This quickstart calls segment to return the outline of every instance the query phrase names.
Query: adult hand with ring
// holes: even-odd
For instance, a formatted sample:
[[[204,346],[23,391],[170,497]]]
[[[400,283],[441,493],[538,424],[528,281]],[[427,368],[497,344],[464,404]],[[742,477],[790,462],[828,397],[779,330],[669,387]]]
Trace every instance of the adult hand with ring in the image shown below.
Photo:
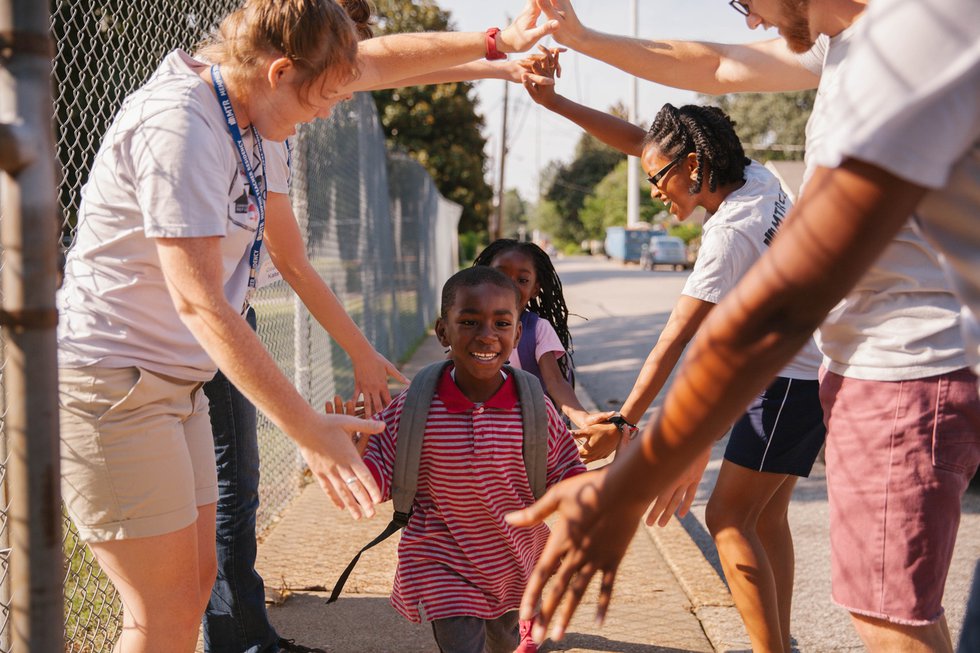
[[[357,401],[351,400],[344,401],[339,395],[335,395],[332,401],[327,401],[324,408],[327,414],[335,414],[352,415],[361,418],[365,417],[365,408],[363,398]],[[362,458],[370,440],[369,434],[358,432],[354,432],[351,436],[351,440],[357,452]]]

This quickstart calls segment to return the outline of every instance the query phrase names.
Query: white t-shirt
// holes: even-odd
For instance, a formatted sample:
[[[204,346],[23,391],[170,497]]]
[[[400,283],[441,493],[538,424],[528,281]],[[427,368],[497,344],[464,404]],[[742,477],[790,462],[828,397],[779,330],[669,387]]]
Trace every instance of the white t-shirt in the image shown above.
[[[76,367],[97,364],[107,367],[137,366],[177,378],[204,381],[212,377],[217,368],[179,318],[163,279],[154,239],[220,236],[225,298],[236,308],[243,304],[250,267],[246,256],[254,240],[259,214],[212,86],[197,75],[205,66],[180,50],[169,53],[146,84],[125,100],[103,141],[82,194],[75,244],[67,255],[64,285],[59,292],[59,366]],[[284,144],[262,141],[266,161],[264,182],[270,192],[288,193],[287,155]],[[253,152],[253,169],[257,177],[264,176],[250,128],[243,132],[246,149]]]
[[[693,269],[682,291],[684,295],[715,304],[719,303],[726,294],[735,287],[741,278],[766,252],[781,223],[791,208],[791,202],[774,175],[754,160],[745,170],[745,184],[727,196],[717,211],[706,220],[702,236],[702,243]],[[792,362],[780,372],[779,376],[796,379],[816,380],[821,358],[812,338]]]
[[[977,0],[874,0],[856,35],[847,70],[842,75],[829,116],[836,128],[827,147],[815,161],[821,166],[835,167],[848,157],[871,163],[910,182],[932,189],[917,208],[916,216],[924,231],[940,252],[958,298],[962,301],[962,328],[970,363],[980,372],[980,166],[980,21],[976,19]]]
[[[534,336],[535,340],[535,360],[539,361],[544,354],[550,352],[555,352],[556,359],[562,357],[566,352],[553,326],[547,319],[539,317],[536,323]],[[522,369],[516,345],[509,359],[509,364],[516,369]],[[527,337],[527,334],[522,334],[522,338]]]
[[[914,230],[914,220],[909,220],[875,263],[850,292],[829,314],[815,336],[824,356],[824,366],[834,373],[858,379],[888,381],[922,378],[957,370],[966,365],[959,322],[959,305],[940,266],[937,252]],[[802,64],[820,77],[815,105],[806,127],[806,169],[802,194],[806,194],[806,183],[839,123],[832,115],[838,107],[837,95],[843,74],[851,65],[850,54],[864,20],[860,19],[835,37],[820,36],[812,49],[798,58]],[[868,84],[864,93],[876,93],[874,82]]]

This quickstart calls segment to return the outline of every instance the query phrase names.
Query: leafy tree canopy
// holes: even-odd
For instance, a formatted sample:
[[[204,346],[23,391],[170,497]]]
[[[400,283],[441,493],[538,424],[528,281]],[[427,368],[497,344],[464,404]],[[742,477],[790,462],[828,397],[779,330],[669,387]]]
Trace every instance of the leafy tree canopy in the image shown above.
[[[623,160],[596,185],[593,192],[584,199],[583,207],[580,213],[581,221],[586,238],[601,240],[605,238],[605,230],[608,226],[625,225],[627,220],[627,184],[628,180],[627,161]],[[639,219],[643,221],[652,223],[657,215],[666,209],[663,203],[650,197],[650,185],[641,175],[637,181],[640,191]]]
[[[459,231],[486,231],[488,215],[492,209],[492,190],[485,180],[486,159],[484,151],[486,141],[481,132],[485,122],[478,113],[472,83],[452,83],[377,91],[373,93],[389,148],[406,151],[423,165],[433,178],[438,189],[447,198],[460,204],[463,208]],[[432,0],[376,0],[377,34],[405,32],[444,31],[453,29],[450,12],[443,10]]]
[[[815,98],[815,90],[781,93],[747,93],[716,96],[700,96],[702,102],[720,107],[736,122],[736,129],[748,156],[760,160],[799,160],[803,159],[804,132]]]
[[[567,164],[552,162],[542,175],[546,190],[544,198],[551,203],[560,219],[557,229],[547,229],[554,239],[564,243],[579,243],[585,236],[586,232],[580,213],[586,197],[592,193],[596,185],[618,164],[626,158],[624,154],[600,142],[588,134],[584,134],[576,145],[575,158]]]
[[[503,222],[501,232],[503,237],[511,238],[515,238],[519,236],[522,229],[526,231],[528,223],[528,208],[527,204],[516,189],[511,188],[505,192],[503,200]]]

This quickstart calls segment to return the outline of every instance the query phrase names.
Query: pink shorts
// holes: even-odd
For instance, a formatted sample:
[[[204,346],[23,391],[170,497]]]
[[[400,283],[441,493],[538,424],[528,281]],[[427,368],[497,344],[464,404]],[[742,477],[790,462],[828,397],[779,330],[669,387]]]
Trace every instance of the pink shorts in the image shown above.
[[[959,523],[962,497],[980,461],[980,400],[977,389],[977,377],[965,369],[947,374],[909,381],[884,382],[853,379],[826,372],[820,383],[820,394],[827,426],[826,469],[829,502],[833,600],[850,612],[916,627],[933,623],[943,615],[942,599]]]

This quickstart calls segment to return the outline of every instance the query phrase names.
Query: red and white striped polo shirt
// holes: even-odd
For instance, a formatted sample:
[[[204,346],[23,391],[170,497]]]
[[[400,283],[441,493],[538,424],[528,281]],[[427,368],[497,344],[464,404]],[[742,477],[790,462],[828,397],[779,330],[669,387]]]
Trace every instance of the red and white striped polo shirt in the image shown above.
[[[416,623],[458,616],[492,619],[518,607],[525,585],[547,539],[548,527],[514,528],[505,522],[504,515],[534,503],[522,454],[523,432],[522,417],[514,380],[508,377],[494,396],[480,406],[466,398],[450,376],[450,365],[440,380],[430,408],[421,455],[417,493],[412,516],[402,534],[398,550],[399,562],[390,603],[401,615]],[[364,459],[378,483],[386,501],[390,496],[397,432],[405,397],[403,392],[377,417],[387,424],[385,432],[372,436]],[[585,470],[572,437],[554,406],[547,400],[549,423],[547,470],[547,486]]]

